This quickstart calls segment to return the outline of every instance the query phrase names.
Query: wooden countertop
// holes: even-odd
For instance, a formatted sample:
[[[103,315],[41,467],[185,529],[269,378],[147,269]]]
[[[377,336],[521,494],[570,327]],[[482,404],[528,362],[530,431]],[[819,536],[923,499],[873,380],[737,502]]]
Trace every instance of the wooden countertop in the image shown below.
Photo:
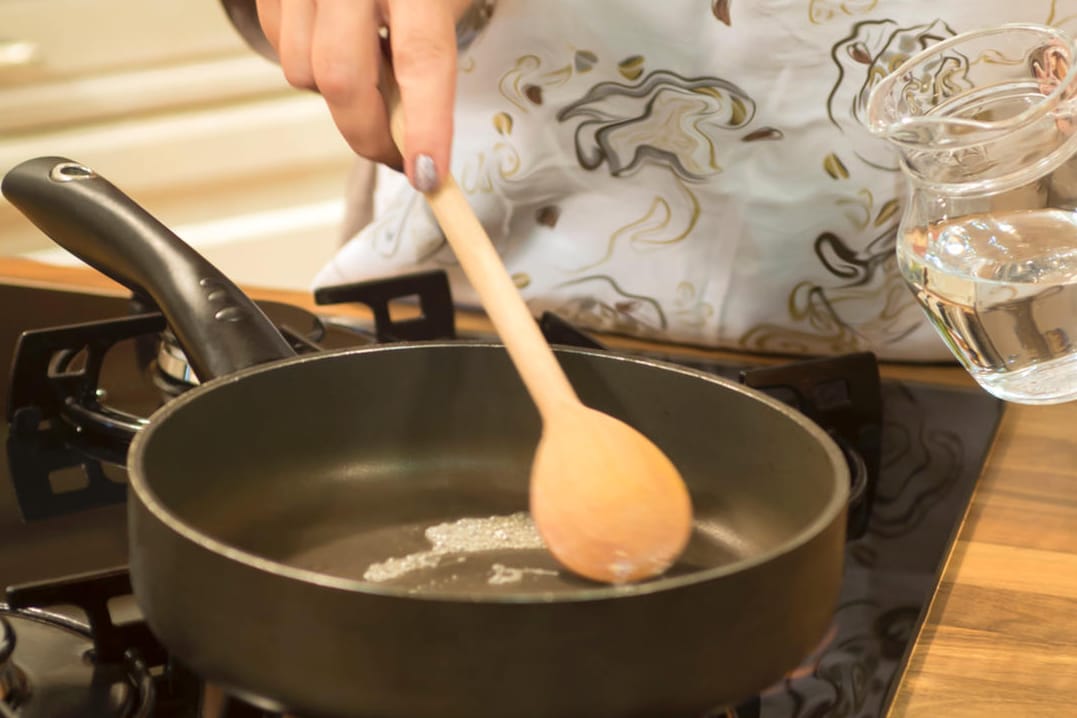
[[[1049,407],[1008,406],[979,485],[898,691],[890,716],[996,717],[1070,715],[1077,692],[1077,402]],[[48,266],[21,260],[0,258],[0,282],[60,286],[113,293],[123,290],[92,270]],[[956,367],[899,365],[884,365],[884,375],[923,381],[971,385],[971,379]],[[253,298],[285,301],[314,308],[311,298],[298,293],[250,288]],[[458,326],[463,330],[488,328],[480,317],[461,316]],[[643,347],[645,343],[605,337],[614,346]],[[728,353],[685,348],[686,353],[729,357]]]

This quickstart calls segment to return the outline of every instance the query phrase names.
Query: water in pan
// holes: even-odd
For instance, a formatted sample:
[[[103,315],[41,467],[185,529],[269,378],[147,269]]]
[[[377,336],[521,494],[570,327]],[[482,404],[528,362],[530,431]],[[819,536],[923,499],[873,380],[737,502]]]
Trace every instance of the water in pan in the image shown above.
[[[458,594],[536,592],[578,590],[593,584],[563,570],[546,550],[538,532],[526,510],[505,514],[451,519],[423,526],[395,527],[386,530],[346,535],[332,542],[310,547],[289,557],[288,563],[321,572],[405,589],[414,593]],[[755,550],[751,541],[714,521],[697,521],[691,542],[679,561],[665,575],[679,575],[736,561]],[[422,545],[417,547],[414,541],[407,541],[414,549],[386,554],[390,546],[399,545],[402,533],[423,535]],[[359,560],[342,571],[341,556],[371,556],[371,545],[380,545],[381,558],[371,561]]]

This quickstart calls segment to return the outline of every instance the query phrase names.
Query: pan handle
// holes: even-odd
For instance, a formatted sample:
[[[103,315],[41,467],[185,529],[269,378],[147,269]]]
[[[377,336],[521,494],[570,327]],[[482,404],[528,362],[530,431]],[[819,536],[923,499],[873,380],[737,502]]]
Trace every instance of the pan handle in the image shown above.
[[[52,240],[88,264],[136,292],[149,294],[164,314],[199,378],[203,382],[256,364],[292,356],[296,353],[258,306],[215,267],[130,198],[91,169],[62,157],[41,157],[21,163],[7,173],[0,185],[3,195]]]

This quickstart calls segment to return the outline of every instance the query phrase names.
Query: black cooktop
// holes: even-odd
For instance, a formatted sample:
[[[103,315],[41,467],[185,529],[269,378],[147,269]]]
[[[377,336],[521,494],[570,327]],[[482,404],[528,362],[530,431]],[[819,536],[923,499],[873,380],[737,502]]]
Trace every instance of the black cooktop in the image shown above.
[[[875,718],[884,714],[955,534],[962,520],[1002,413],[1002,403],[979,390],[886,380],[882,381],[882,427],[873,500],[862,536],[849,542],[841,598],[830,633],[802,666],[762,695],[725,714],[738,716]],[[63,441],[50,443],[48,431],[25,431],[4,417],[0,427],[0,585],[8,586],[124,567],[126,560],[124,469],[109,462],[108,452],[91,452]],[[0,406],[7,408],[13,348],[23,331],[133,315],[132,301],[123,298],[0,284]],[[150,373],[146,341],[134,337],[119,342],[106,355],[100,375],[100,402],[136,416],[146,416],[165,400],[159,378]],[[317,337],[320,347],[336,348],[372,342],[374,329],[330,325]],[[744,367],[722,362],[661,356],[737,380]],[[171,702],[136,714],[149,717],[195,715],[193,706]],[[302,316],[277,307],[302,335],[307,331]],[[0,607],[0,616],[18,623],[27,616]],[[0,716],[23,716],[4,707],[0,692]]]

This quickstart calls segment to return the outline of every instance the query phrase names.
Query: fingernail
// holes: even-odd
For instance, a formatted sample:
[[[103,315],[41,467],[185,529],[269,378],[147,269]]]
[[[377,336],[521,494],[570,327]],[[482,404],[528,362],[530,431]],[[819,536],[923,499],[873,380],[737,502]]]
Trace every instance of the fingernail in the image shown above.
[[[416,189],[425,194],[435,191],[439,184],[439,180],[436,166],[432,157],[425,154],[420,154],[415,158],[414,165],[414,179]]]

